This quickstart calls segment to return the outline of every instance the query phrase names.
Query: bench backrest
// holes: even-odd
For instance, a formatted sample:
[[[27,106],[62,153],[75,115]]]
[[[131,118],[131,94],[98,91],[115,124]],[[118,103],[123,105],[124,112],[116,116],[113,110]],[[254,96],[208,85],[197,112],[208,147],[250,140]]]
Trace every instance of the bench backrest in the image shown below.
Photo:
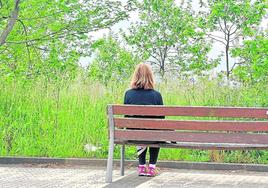
[[[170,141],[194,143],[222,143],[253,144],[262,146],[263,145],[268,145],[268,108],[227,107],[204,107],[170,106],[152,106],[130,105],[109,105],[108,110],[110,129],[111,134],[114,138],[116,142],[121,142],[133,140],[144,141]],[[114,115],[163,116],[185,116],[182,120],[160,119],[130,118],[118,117],[114,117]],[[193,117],[213,117],[215,120],[193,120]],[[184,119],[188,117],[188,121]],[[229,121],[225,119],[229,117]]]

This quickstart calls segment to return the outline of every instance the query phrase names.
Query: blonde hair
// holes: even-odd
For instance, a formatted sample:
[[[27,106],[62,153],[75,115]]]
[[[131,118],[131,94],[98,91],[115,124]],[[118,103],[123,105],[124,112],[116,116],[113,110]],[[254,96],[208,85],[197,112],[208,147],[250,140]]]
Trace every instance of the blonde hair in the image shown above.
[[[151,66],[144,63],[141,63],[137,65],[132,78],[131,84],[131,88],[134,89],[154,89],[154,80]]]

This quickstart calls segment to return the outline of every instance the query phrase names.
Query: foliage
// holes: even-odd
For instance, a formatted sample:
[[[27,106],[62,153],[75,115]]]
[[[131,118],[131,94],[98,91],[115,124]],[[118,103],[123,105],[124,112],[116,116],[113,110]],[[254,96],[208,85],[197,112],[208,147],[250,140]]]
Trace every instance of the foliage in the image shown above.
[[[101,1],[91,0],[79,0],[63,1],[31,0],[23,1],[16,0],[19,4],[18,17],[13,28],[9,27],[12,20],[7,19],[13,15],[14,0],[2,1],[0,9],[0,34],[7,33],[7,37],[0,46],[0,69],[6,73],[11,74],[15,74],[19,73],[26,74],[40,73],[44,65],[50,67],[51,57],[56,58],[67,66],[70,59],[77,61],[78,55],[89,55],[87,38],[89,33],[104,28],[108,28],[119,21],[128,18],[125,9],[120,2],[105,0]],[[72,58],[75,53],[76,59]],[[50,68],[56,67],[53,64]]]
[[[92,48],[95,52],[95,58],[92,63],[89,67],[89,74],[93,79],[97,80],[106,85],[111,81],[115,81],[119,83],[123,83],[127,80],[125,79],[130,77],[134,69],[135,65],[139,62],[138,58],[134,57],[130,52],[120,46],[117,41],[110,36],[106,38],[100,39],[96,41],[92,44]]]
[[[268,49],[268,41],[267,36],[263,35],[258,35],[255,39],[251,40],[245,40],[242,47],[241,48],[237,48],[232,51],[233,56],[239,58],[239,63],[238,61],[239,66],[234,70],[235,75],[236,75],[244,82],[248,82],[252,84],[258,82],[268,83],[268,59],[267,55]]]
[[[257,29],[257,28],[266,12],[267,8],[267,2],[264,0],[259,0],[252,2],[249,0],[208,0],[209,14],[204,17],[201,21],[201,24],[207,22],[204,30],[208,29],[209,32],[207,34],[212,40],[219,42],[224,45],[225,50],[226,74],[228,79],[231,72],[234,67],[230,68],[230,62],[229,58],[230,52],[230,48],[239,44],[239,40],[241,40],[246,36],[253,36]],[[205,22],[204,19],[208,19]]]
[[[164,1],[158,0],[144,0],[143,3],[139,4],[138,8],[140,12],[140,21],[137,23],[132,25],[129,30],[130,34],[125,34],[125,38],[130,46],[131,44],[135,49],[135,53],[152,64],[156,65],[159,69],[160,74],[163,76],[166,71],[170,70],[179,71],[182,73],[192,71],[197,73],[211,68],[215,65],[208,61],[207,54],[210,49],[209,45],[204,42],[204,33],[198,31],[196,20],[191,14],[191,12],[182,9],[175,5],[173,0]]]

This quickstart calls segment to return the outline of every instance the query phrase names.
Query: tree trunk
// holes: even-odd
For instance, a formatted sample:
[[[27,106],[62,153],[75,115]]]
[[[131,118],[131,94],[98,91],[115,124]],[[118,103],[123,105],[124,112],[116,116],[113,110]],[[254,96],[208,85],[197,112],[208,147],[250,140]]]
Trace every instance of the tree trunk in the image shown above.
[[[227,42],[225,50],[226,60],[226,68],[227,80],[229,80],[230,71],[229,68],[229,49],[230,37],[229,32],[227,36],[227,41],[225,42]]]
[[[20,0],[13,0],[15,1],[15,5],[14,10],[13,10],[9,19],[6,27],[3,31],[0,37],[0,46],[1,46],[6,43],[6,40],[8,36],[12,30],[17,20],[19,11],[19,6]]]
[[[167,55],[167,51],[168,47],[166,45],[161,53],[161,49],[160,52],[160,56],[161,54],[160,59],[161,57],[160,66],[160,74],[163,80],[165,73],[165,63]]]
[[[160,74],[163,79],[165,72],[165,67],[164,62],[161,62],[160,73]]]

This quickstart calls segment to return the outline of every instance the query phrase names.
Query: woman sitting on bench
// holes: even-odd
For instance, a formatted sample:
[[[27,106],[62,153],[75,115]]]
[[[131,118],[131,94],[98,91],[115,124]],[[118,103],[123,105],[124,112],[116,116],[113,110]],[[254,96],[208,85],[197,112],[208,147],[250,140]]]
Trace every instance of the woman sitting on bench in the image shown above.
[[[154,90],[154,80],[152,70],[150,66],[144,63],[142,63],[137,65],[131,83],[131,90],[126,91],[124,99],[124,104],[141,105],[163,105],[163,102],[161,94],[158,91]],[[137,150],[139,158],[138,175],[141,176],[147,176],[154,177],[157,173],[156,168],[156,164],[160,148],[149,147],[150,156],[148,169],[146,166],[146,157],[147,147],[137,146]],[[159,117],[155,116],[151,117],[147,116],[134,116],[136,118],[165,118],[163,117]],[[127,116],[130,117],[134,118],[132,116]]]

